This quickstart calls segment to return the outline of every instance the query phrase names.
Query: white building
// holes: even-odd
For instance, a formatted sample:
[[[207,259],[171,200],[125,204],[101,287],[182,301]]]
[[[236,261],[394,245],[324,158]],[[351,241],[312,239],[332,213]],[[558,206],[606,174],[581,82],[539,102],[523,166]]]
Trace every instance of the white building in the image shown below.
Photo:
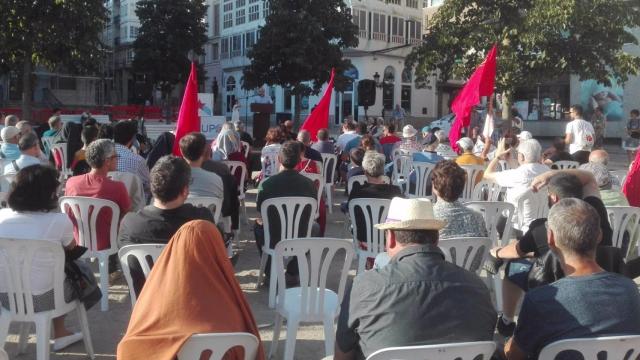
[[[354,23],[359,27],[359,45],[355,48],[345,49],[344,55],[352,61],[354,68],[348,73],[355,79],[353,89],[343,92],[334,92],[330,115],[335,123],[350,115],[363,118],[365,108],[357,106],[357,80],[374,79],[376,72],[380,78],[380,86],[377,90],[375,105],[368,108],[368,115],[381,115],[384,106],[388,117],[394,105],[399,104],[414,118],[436,118],[435,87],[430,84],[422,84],[421,88],[417,88],[410,71],[404,71],[404,60],[414,44],[418,44],[422,37],[422,0],[353,0],[346,3],[352,10]],[[250,64],[246,54],[258,39],[260,26],[264,25],[265,17],[268,13],[268,1],[256,0],[222,0],[220,54],[222,73],[223,114],[230,116],[234,99],[239,99],[241,106],[241,117],[252,115],[248,108],[248,104],[255,91],[246,91],[241,88],[242,70]],[[293,100],[287,89],[275,87],[268,90],[274,101],[276,112],[292,113],[293,109]],[[319,96],[313,96],[302,101],[301,116],[306,115],[319,100]]]

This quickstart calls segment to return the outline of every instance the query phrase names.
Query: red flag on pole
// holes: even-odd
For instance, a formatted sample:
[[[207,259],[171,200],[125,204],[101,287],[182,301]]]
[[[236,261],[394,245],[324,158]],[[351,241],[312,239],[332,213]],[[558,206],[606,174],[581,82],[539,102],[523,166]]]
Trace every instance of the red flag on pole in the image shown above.
[[[463,88],[453,102],[451,108],[456,115],[455,120],[449,133],[449,138],[452,148],[457,151],[458,147],[456,143],[460,138],[463,127],[468,127],[470,122],[470,116],[472,107],[478,104],[481,96],[490,96],[493,92],[495,84],[496,69],[497,63],[497,45],[494,45],[488,54],[483,63],[478,66]]]
[[[200,119],[198,113],[198,86],[195,62],[191,62],[191,71],[186,85],[184,94],[178,117],[175,134],[175,140],[173,146],[173,155],[180,156],[182,155],[179,147],[179,140],[185,135],[192,132],[200,132]]]
[[[335,69],[332,69],[330,79],[328,85],[321,99],[316,106],[308,116],[300,128],[309,131],[312,141],[317,141],[317,132],[321,129],[328,128],[329,109],[333,90]]]

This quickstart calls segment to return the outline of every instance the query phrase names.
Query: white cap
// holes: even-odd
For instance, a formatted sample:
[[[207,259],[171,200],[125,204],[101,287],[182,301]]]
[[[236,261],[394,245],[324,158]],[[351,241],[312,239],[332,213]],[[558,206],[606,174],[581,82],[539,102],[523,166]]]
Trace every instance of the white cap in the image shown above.
[[[7,126],[2,129],[0,133],[0,137],[2,138],[3,142],[7,142],[8,140],[13,138],[19,134],[20,134],[20,132],[18,128],[14,126]]]
[[[404,127],[402,133],[403,138],[410,138],[416,136],[417,132],[417,130],[411,125],[407,125],[405,126]]]
[[[455,142],[464,150],[469,150],[473,149],[474,145],[473,140],[468,137],[464,137]]]

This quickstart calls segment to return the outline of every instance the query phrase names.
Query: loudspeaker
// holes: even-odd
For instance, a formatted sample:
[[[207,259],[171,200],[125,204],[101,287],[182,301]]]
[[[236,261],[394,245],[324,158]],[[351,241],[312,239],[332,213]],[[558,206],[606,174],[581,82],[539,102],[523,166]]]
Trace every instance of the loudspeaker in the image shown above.
[[[375,105],[376,93],[376,85],[374,80],[366,79],[358,81],[358,105],[367,107]]]

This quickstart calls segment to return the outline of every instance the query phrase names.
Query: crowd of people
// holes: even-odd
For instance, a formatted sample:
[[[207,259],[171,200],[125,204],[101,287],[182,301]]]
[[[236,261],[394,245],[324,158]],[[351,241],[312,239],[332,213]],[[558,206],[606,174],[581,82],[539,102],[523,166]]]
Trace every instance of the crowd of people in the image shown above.
[[[57,212],[59,196],[79,196],[113,201],[121,215],[116,219],[109,209],[101,209],[96,226],[98,250],[111,247],[110,222],[118,222],[117,246],[152,243],[167,245],[147,278],[137,260],[129,259],[131,285],[138,297],[126,332],[117,349],[120,359],[140,359],[153,352],[159,358],[173,359],[191,334],[211,332],[249,332],[260,338],[252,311],[235,277],[227,248],[240,225],[239,190],[255,182],[257,218],[251,228],[259,256],[265,249],[265,233],[272,249],[285,237],[275,208],[265,209],[266,201],[284,197],[312,198],[319,211],[303,210],[297,236],[325,236],[328,204],[312,174],[324,176],[323,155],[336,155],[336,183],[345,185],[358,176],[341,207],[345,215],[354,199],[384,199],[389,201],[386,218],[368,229],[363,210],[356,211],[351,230],[357,235],[356,246],[366,250],[368,231],[384,231],[385,251],[367,261],[367,271],[358,274],[347,289],[338,314],[334,360],[362,359],[385,347],[501,340],[494,358],[519,359],[536,358],[544,346],[561,339],[617,335],[640,334],[640,295],[632,279],[640,274],[640,262],[625,256],[636,247],[635,234],[628,234],[622,244],[614,247],[607,206],[640,206],[640,160],[635,160],[623,184],[610,171],[607,151],[595,148],[596,129],[584,119],[581,107],[573,105],[564,136],[556,139],[546,152],[530,132],[516,130],[506,121],[487,136],[472,131],[456,143],[460,153],[454,152],[443,129],[426,127],[419,131],[409,124],[396,133],[395,123],[346,121],[335,141],[327,128],[311,135],[306,129],[295,132],[292,122],[268,129],[256,177],[242,182],[238,173],[230,171],[225,161],[241,162],[251,171],[244,145],[253,141],[240,122],[224,124],[211,144],[202,133],[190,133],[177,140],[181,156],[172,154],[175,135],[164,132],[150,148],[136,120],[101,125],[89,117],[80,124],[62,122],[57,114],[48,121],[49,128],[38,136],[29,123],[6,116],[0,149],[8,208],[0,210],[0,238],[36,239],[56,242],[68,252],[82,244],[73,213]],[[487,262],[477,256],[466,269],[449,262],[439,245],[456,238],[485,238],[490,236],[483,214],[465,206],[464,187],[481,181],[493,183],[505,190],[502,200],[518,209],[511,218],[500,217],[497,229],[512,241],[490,249]],[[53,291],[46,258],[34,264],[33,299],[38,312],[52,309]],[[429,164],[432,169],[424,185],[413,170],[402,183],[388,179],[398,172],[396,156],[407,156],[412,164]],[[59,350],[82,339],[82,334],[67,330],[63,316],[53,320],[54,350]],[[490,289],[478,275],[482,271],[492,275],[503,271],[501,313],[497,313]],[[221,220],[215,223],[211,210],[189,204],[189,196],[213,197],[222,200]],[[523,195],[546,192],[549,211],[546,218],[539,218],[534,201],[525,201],[519,210]],[[286,263],[286,287],[299,286],[301,278],[296,259]],[[129,174],[140,184],[138,189],[117,180],[113,172]],[[576,161],[580,168],[555,170],[552,163],[562,160]],[[112,282],[121,274],[115,255],[108,262]],[[475,179],[468,178],[467,166],[485,166]],[[427,199],[410,196],[417,186],[426,186]],[[136,209],[132,193],[139,192],[145,204]],[[54,149],[62,145],[69,155],[65,162]],[[0,285],[0,304],[7,308],[7,298]],[[272,273],[270,256],[265,271],[267,284]],[[66,302],[79,296],[65,287]],[[234,349],[228,359],[239,359],[242,354]],[[69,178],[59,175],[70,168]]]

